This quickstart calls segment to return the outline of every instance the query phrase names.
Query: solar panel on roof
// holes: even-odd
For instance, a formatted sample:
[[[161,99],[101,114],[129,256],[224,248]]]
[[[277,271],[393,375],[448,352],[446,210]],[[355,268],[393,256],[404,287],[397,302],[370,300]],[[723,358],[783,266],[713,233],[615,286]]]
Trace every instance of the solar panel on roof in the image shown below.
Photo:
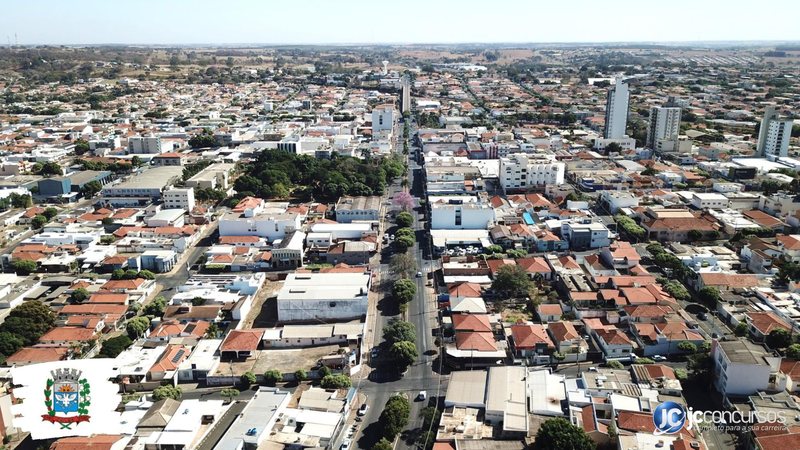
[[[172,363],[177,363],[181,359],[185,352],[185,350],[181,349],[176,354],[172,359]]]

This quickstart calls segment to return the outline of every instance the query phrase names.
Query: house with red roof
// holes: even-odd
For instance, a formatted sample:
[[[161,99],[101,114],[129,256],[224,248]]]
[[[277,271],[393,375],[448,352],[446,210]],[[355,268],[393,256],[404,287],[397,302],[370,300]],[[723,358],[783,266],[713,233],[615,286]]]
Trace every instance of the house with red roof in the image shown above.
[[[593,338],[603,353],[606,360],[629,358],[633,352],[635,344],[631,338],[622,330],[613,326],[606,326],[602,328],[591,329],[590,334]]]
[[[631,323],[631,330],[638,344],[641,347],[643,356],[683,354],[688,353],[678,347],[681,342],[689,342],[699,348],[704,344],[706,337],[699,329],[691,328],[683,321],[677,320],[664,321],[651,323]]]
[[[545,364],[550,362],[550,356],[554,350],[555,346],[547,332],[546,326],[539,324],[514,324],[505,330],[508,338],[509,346],[515,358],[526,358],[532,361],[533,364]]]
[[[745,313],[746,321],[748,325],[748,331],[755,341],[762,341],[773,331],[777,329],[782,329],[787,331],[791,331],[791,325],[785,320],[772,311],[765,312],[749,312]]]
[[[239,359],[245,359],[253,356],[260,346],[265,330],[258,327],[258,329],[232,330],[225,337],[220,347],[220,353],[222,358]]]
[[[35,364],[48,362],[59,361],[66,359],[69,353],[69,348],[62,346],[34,346],[30,347],[23,347],[6,359],[5,365],[12,366],[22,366],[30,364]]]

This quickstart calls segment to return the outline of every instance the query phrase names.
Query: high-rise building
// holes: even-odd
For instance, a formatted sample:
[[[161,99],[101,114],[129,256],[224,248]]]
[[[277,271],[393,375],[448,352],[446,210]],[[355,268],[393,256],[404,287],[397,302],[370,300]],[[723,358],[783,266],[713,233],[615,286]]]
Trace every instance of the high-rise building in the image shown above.
[[[681,109],[677,107],[652,107],[650,110],[646,146],[651,149],[656,149],[658,145],[659,141],[678,141],[679,128],[681,117]]]
[[[401,110],[402,113],[410,112],[411,108],[410,81],[407,76],[403,77],[402,84]]]
[[[607,139],[621,139],[625,137],[629,102],[629,91],[628,86],[622,78],[617,78],[615,85],[609,89],[607,97],[604,136]]]
[[[393,105],[389,104],[379,105],[374,108],[372,112],[372,126],[373,136],[376,132],[385,130],[389,131],[393,130],[395,109]]]
[[[761,122],[757,147],[757,155],[763,157],[767,157],[771,156],[776,157],[780,156],[783,157],[788,156],[788,148],[793,122],[793,120],[780,119],[773,106],[768,106],[765,111],[764,116]]]

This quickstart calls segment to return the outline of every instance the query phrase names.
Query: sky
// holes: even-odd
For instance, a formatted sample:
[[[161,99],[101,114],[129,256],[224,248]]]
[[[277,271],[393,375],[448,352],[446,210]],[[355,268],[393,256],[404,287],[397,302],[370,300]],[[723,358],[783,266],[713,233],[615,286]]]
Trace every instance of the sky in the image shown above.
[[[800,41],[800,0],[771,0],[759,2],[736,0],[403,0],[396,1],[324,0],[4,0],[0,4],[0,43],[17,42],[21,45],[54,44],[228,44],[249,43],[268,44],[429,43],[651,42],[718,41]]]

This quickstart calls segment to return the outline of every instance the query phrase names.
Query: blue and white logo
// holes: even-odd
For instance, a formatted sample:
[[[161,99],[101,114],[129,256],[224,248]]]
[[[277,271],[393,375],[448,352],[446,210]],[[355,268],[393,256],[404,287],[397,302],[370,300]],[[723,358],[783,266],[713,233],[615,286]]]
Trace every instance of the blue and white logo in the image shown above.
[[[686,423],[687,419],[687,415],[686,411],[682,405],[671,401],[660,403],[654,410],[653,419],[656,429],[655,435],[676,433],[682,429]]]

